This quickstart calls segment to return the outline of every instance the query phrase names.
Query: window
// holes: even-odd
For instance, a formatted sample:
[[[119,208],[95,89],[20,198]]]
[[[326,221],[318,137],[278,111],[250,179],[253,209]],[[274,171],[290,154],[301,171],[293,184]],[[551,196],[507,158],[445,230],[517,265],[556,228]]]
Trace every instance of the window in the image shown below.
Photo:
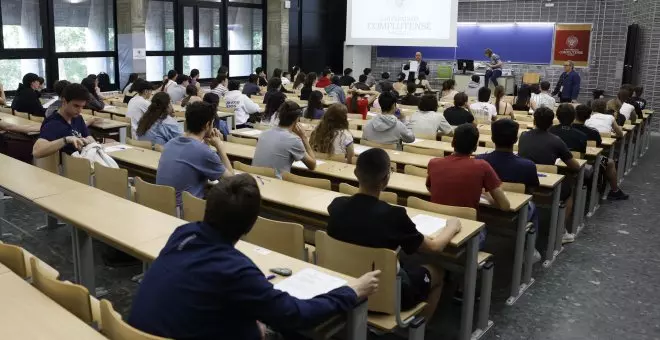
[[[59,79],[65,79],[69,81],[78,83],[88,76],[90,74],[98,74],[102,72],[106,73],[109,75],[111,83],[115,83],[115,71],[114,58],[106,57],[91,57],[87,58],[62,58],[58,59]]]
[[[150,51],[174,51],[175,47],[175,33],[173,13],[173,3],[166,1],[152,1],[147,2],[147,13],[145,29],[146,37],[146,49]]]
[[[43,35],[41,22],[40,0],[2,0],[0,3],[0,9],[2,17],[2,30],[3,44],[5,49],[43,48]]]
[[[199,7],[199,14],[198,28],[199,34],[199,47],[221,47],[220,14],[220,8],[205,8]]]
[[[239,7],[229,7],[229,13],[228,17],[229,23],[228,28],[229,50],[259,50],[263,49],[263,11],[259,9]]]
[[[183,14],[183,26],[184,24],[183,31],[184,35],[183,36],[183,43],[184,47],[190,48],[195,47],[194,40],[194,7],[184,7]]]
[[[235,77],[244,77],[248,76],[253,73],[256,68],[262,66],[262,57],[261,53],[256,55],[230,55],[229,59],[230,69],[230,76]]]
[[[260,4],[264,3],[262,1],[264,0],[229,0],[230,3],[235,2],[233,3],[238,3],[255,4]]]
[[[14,91],[22,81],[23,76],[27,73],[33,73],[44,76],[45,72],[45,59],[10,59],[8,60],[0,60],[0,82],[3,86],[5,91]]]
[[[174,56],[147,56],[146,60],[147,68],[146,76],[146,80],[151,81],[162,81],[164,76],[166,75],[169,70],[174,69]]]
[[[55,43],[55,48],[56,52],[81,52],[104,51],[114,51],[114,38],[115,40],[113,0],[90,0],[82,1],[60,0],[53,0]]]
[[[221,67],[222,63],[222,57],[219,55],[194,55],[190,56],[183,56],[183,73],[189,76],[191,69],[198,69],[200,72],[200,78],[205,79],[211,78],[215,78],[217,74],[217,70]]]

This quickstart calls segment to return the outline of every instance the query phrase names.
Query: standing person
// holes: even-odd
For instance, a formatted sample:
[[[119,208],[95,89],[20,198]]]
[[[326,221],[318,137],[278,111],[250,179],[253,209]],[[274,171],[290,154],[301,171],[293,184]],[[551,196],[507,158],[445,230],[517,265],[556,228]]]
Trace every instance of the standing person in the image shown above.
[[[479,88],[481,87],[480,82],[480,76],[476,75],[471,75],[471,80],[468,84],[466,90],[465,88],[465,93],[470,97],[477,97]]]
[[[45,117],[48,117],[59,109],[61,105],[62,100],[61,98],[64,90],[67,86],[71,84],[69,81],[65,80],[58,80],[54,85],[54,90],[56,94],[59,98],[54,102],[47,108],[45,113]]]
[[[22,82],[18,87],[16,94],[12,102],[11,108],[15,111],[26,113],[37,116],[42,117],[44,116],[46,111],[40,101],[40,92],[38,91],[40,87],[39,76],[33,73],[28,73],[23,76]]]
[[[353,141],[353,137],[349,130],[346,105],[338,104],[333,104],[328,108],[326,113],[322,116],[321,120],[310,136],[310,145],[315,152],[333,155],[345,155],[346,161],[350,164],[354,155]]]
[[[260,107],[240,91],[240,83],[234,79],[229,82],[228,88],[229,92],[225,95],[226,105],[227,108],[234,108],[235,122],[237,129],[248,127],[247,124],[251,116],[259,113]]]
[[[470,110],[477,121],[481,123],[489,123],[496,120],[497,113],[497,109],[494,105],[489,103],[491,92],[490,88],[484,87],[479,89],[478,96],[478,102],[470,105]]]
[[[228,85],[228,77],[224,75],[220,75],[215,79],[211,82],[210,88],[211,88],[210,92],[216,94],[222,100],[228,91],[227,87]],[[280,86],[281,84],[281,79],[280,81]]]
[[[346,99],[346,105],[349,113],[356,114],[361,114],[363,120],[366,120],[368,115],[369,109],[378,97],[379,93],[375,91],[367,90],[369,91],[358,90],[356,89],[351,91],[351,95]]]
[[[191,84],[186,87],[186,96],[181,102],[181,106],[184,107],[191,103],[200,101],[204,100],[198,95],[199,91],[198,87],[194,85]]]
[[[328,86],[332,83],[331,81],[332,73],[330,69],[324,69],[321,76],[318,80],[315,86],[318,88],[324,88]]]
[[[338,76],[332,76],[331,84],[325,87],[325,92],[329,97],[331,103],[340,103],[342,104],[346,102],[346,94],[341,85],[341,78]]]
[[[455,81],[452,79],[450,79],[443,82],[440,101],[443,102],[451,102],[456,94],[459,92],[455,90]]]
[[[507,115],[511,117],[515,121],[514,108],[511,104],[506,101],[502,100],[505,95],[505,90],[503,86],[499,85],[495,87],[495,103],[494,105],[497,111],[497,115]]]
[[[410,69],[410,62],[405,69],[412,73],[411,74],[409,79],[411,80],[411,81],[416,79],[421,75],[429,76],[430,72],[430,68],[428,67],[428,63],[424,60],[421,52],[416,52],[415,56],[415,60],[417,63],[417,68],[415,69]]]
[[[130,119],[131,123],[132,136],[137,139],[137,130],[139,122],[144,114],[150,106],[153,89],[150,83],[140,78],[133,83],[132,92],[138,93],[128,102],[127,108],[126,117]]]
[[[577,102],[580,90],[581,79],[579,74],[575,70],[574,61],[565,61],[564,64],[564,71],[561,75],[555,88],[552,94],[554,96],[559,96],[561,103],[573,103]]]
[[[499,55],[494,53],[490,48],[487,48],[484,53],[489,59],[488,69],[485,74],[485,87],[488,87],[491,80],[495,87],[499,85],[497,79],[502,76],[502,69],[504,65]]]
[[[190,73],[189,80],[190,85],[193,85],[199,88],[201,87],[198,80],[200,75],[200,73],[198,69],[192,69]]]
[[[251,98],[252,95],[260,95],[261,93],[261,89],[258,84],[259,78],[257,74],[251,74],[248,79],[247,83],[244,85],[242,93],[250,98]]]
[[[212,104],[201,102],[197,102],[186,106],[186,133],[169,141],[164,147],[159,163],[156,178],[156,184],[174,187],[176,191],[177,204],[182,205],[181,193],[185,191],[198,198],[203,198],[208,181],[214,181],[224,177],[229,177],[233,175],[234,171],[224,149],[224,144],[218,130],[213,128],[213,123],[217,116],[216,111]],[[210,150],[209,145],[214,147],[216,151]]]
[[[473,124],[474,122],[474,117],[469,109],[468,100],[468,96],[462,92],[455,95],[453,103],[454,103],[454,106],[446,109],[443,114],[448,123],[453,126],[457,126],[468,123]]]
[[[133,84],[139,77],[137,73],[131,73],[126,84],[122,90],[123,95],[126,96],[130,94],[132,92],[131,87]]]
[[[363,129],[363,139],[377,143],[391,145],[395,144],[400,146],[401,142],[410,143],[415,142],[415,136],[411,129],[409,128],[394,115],[397,110],[397,95],[389,91],[381,93],[378,99],[382,113],[367,122]]]
[[[309,100],[310,94],[312,93],[314,85],[317,81],[317,74],[314,72],[310,72],[306,77],[305,81],[301,90],[300,91],[300,99],[303,100]]]
[[[164,145],[169,141],[183,134],[183,129],[174,117],[174,111],[171,103],[171,99],[167,93],[163,92],[158,92],[153,98],[149,107],[140,120],[137,130],[137,136],[140,141],[148,141],[155,145]]]
[[[85,109],[90,109],[94,111],[102,111],[105,106],[105,104],[96,91],[95,80],[89,77],[82,80],[81,83],[89,92],[90,96],[87,102]]]
[[[175,70],[169,70],[165,79],[160,89],[160,92],[167,92],[167,89],[172,86],[176,85],[176,79],[179,73]]]
[[[341,86],[350,86],[357,81],[353,78],[352,73],[353,73],[353,69],[349,68],[347,68],[344,70],[344,74],[341,78],[341,82],[340,80]]]
[[[263,68],[261,67],[257,67],[255,70],[256,75],[257,73],[258,79],[258,86],[261,87],[265,87],[268,85],[268,81],[267,76]]]
[[[413,113],[408,123],[408,127],[412,130],[416,137],[427,138],[422,136],[433,136],[434,140],[442,136],[451,136],[453,133],[453,128],[447,121],[442,113],[438,112],[439,104],[435,95],[424,95],[420,101],[417,112]]]
[[[253,166],[273,168],[276,172],[277,177],[281,178],[283,173],[291,172],[291,165],[296,161],[302,161],[308,169],[313,170],[316,168],[316,162],[315,155],[305,135],[304,130],[300,127],[298,123],[301,113],[301,107],[295,102],[287,101],[280,108],[278,112],[279,122],[278,126],[266,131],[261,134],[256,147],[252,163]]]
[[[363,71],[363,75],[365,75],[367,77],[365,83],[369,88],[372,88],[376,83],[376,81],[372,74],[372,69],[370,68],[365,68]]]
[[[552,95],[549,93],[550,87],[550,82],[546,81],[542,81],[540,87],[541,93],[537,95],[533,101],[531,102],[531,106],[533,110],[535,110],[541,107],[546,107],[551,109],[555,109],[556,102]]]
[[[309,98],[307,108],[305,109],[303,117],[308,119],[312,119],[317,120],[322,118],[324,114],[323,105],[323,94],[319,91],[313,91]]]
[[[190,83],[190,77],[182,74],[177,76],[175,85],[168,87],[166,93],[170,96],[172,103],[180,102],[186,95],[186,88]]]

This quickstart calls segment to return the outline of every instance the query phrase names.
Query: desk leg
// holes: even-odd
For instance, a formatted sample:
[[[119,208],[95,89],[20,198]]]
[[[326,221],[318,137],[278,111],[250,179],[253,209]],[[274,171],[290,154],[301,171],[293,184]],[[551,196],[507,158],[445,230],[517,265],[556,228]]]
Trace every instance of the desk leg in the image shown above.
[[[127,134],[127,128],[125,127],[123,127],[119,129],[119,142],[123,144],[126,144]]]
[[[463,297],[464,297],[461,314],[461,324],[459,340],[470,340],[472,335],[474,311],[475,295],[477,275],[478,263],[479,239],[478,235],[474,235],[467,243],[466,250],[466,262],[464,276],[464,286]]]
[[[619,156],[618,160],[617,171],[618,183],[621,184],[624,174],[625,170],[626,156],[625,150],[627,149],[625,148],[626,142],[626,138],[622,138],[619,142],[620,143],[619,150]]]
[[[634,146],[634,141],[635,137],[637,134],[638,127],[635,127],[630,133],[630,139],[627,146],[626,155],[626,162],[625,175],[628,175],[632,168],[633,156],[635,147]]]
[[[346,329],[347,335],[348,340],[367,340],[368,306],[367,300],[365,300],[348,312],[347,319]]]
[[[638,130],[637,136],[637,141],[634,146],[634,153],[632,159],[632,166],[636,166],[638,162],[638,159],[640,155],[641,146],[644,142],[645,136],[644,128],[645,126],[645,122],[643,122],[639,125]]]
[[[72,232],[74,269],[74,276],[76,283],[80,284],[87,288],[92,296],[96,296],[96,291],[94,265],[93,242],[92,238],[85,232],[73,226],[71,228]]]
[[[535,247],[536,243],[536,230],[533,228],[526,232],[526,241],[527,247],[525,250],[525,260],[524,267],[523,271],[522,284],[526,289],[530,287],[535,281],[532,277],[534,253],[536,249]]]
[[[9,196],[5,196],[4,192],[0,191],[0,238],[8,237],[12,235],[8,233],[6,234],[5,235],[2,231],[2,221],[5,217],[5,207],[6,201],[7,201],[12,198]]]
[[[513,269],[512,275],[510,296],[505,303],[508,305],[513,305],[522,294],[527,287],[521,286],[521,281],[523,262],[525,242],[525,231],[528,221],[527,214],[528,216],[528,204],[525,204],[519,211],[518,215],[515,251]]]
[[[65,226],[66,224],[58,222],[57,218],[47,214],[47,224],[36,228],[37,231],[48,230],[52,230],[61,227]]]
[[[602,155],[599,154],[596,158],[594,165],[594,171],[592,180],[589,204],[589,211],[587,215],[588,217],[592,217],[595,213],[599,206],[599,200],[600,200],[598,188],[598,180],[600,172],[600,164],[602,161]]]
[[[477,324],[477,329],[473,332],[472,337],[473,340],[479,339],[493,326],[493,322],[489,318],[491,299],[492,292],[493,270],[494,265],[491,261],[487,261],[482,267],[481,272],[481,297],[479,305]]]
[[[573,211],[572,224],[572,233],[577,234],[583,212],[578,211],[580,210],[581,200],[583,199],[584,193],[582,188],[584,184],[584,177],[585,169],[583,166],[578,173],[578,177],[577,184],[574,191]]]
[[[566,220],[566,206],[560,206],[559,213],[558,222],[555,239],[554,253],[555,259],[563,250],[562,239],[564,234],[566,230],[565,226]]]
[[[545,261],[543,263],[543,267],[548,268],[551,266],[555,259],[554,248],[555,250],[555,242],[557,234],[558,224],[559,219],[561,188],[561,182],[553,190],[552,199],[551,216],[548,237],[548,241],[546,251]],[[563,180],[567,180],[566,178]]]
[[[604,200],[608,199],[607,198],[607,194],[609,189],[611,189],[609,185],[609,181],[607,180],[606,179],[603,195],[601,199]],[[614,157],[615,155],[615,148],[616,144],[611,146],[609,152],[608,156],[609,160],[616,161]]]

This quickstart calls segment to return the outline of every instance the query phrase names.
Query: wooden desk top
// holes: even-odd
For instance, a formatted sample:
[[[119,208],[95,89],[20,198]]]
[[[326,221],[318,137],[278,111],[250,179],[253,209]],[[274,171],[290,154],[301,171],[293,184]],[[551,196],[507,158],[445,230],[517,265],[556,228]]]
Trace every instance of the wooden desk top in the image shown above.
[[[40,127],[41,123],[9,114],[0,112],[0,119],[4,122],[16,125],[23,126],[33,126]],[[31,132],[27,134],[30,135],[39,135],[39,132]]]
[[[8,273],[9,273],[13,272],[7,267],[1,263],[0,264],[0,275]]]
[[[98,332],[32,286],[27,282],[12,273],[0,274],[0,301],[2,301],[2,308],[0,308],[0,338],[7,339],[36,339],[60,340],[83,339],[87,340],[102,339],[107,339]]]
[[[134,147],[129,149],[118,151],[112,152],[108,154],[115,160],[123,162],[140,166],[150,170],[157,171],[160,157],[161,153],[156,151],[143,149]]]
[[[19,195],[28,200],[32,200],[86,187],[83,185],[34,166],[17,160],[0,153],[0,186]]]
[[[100,120],[93,123],[90,127],[102,130],[112,130],[121,128],[130,127],[130,123],[127,123],[109,119],[100,118]],[[99,117],[88,115],[82,114],[83,118],[87,121],[91,119],[99,119]]]

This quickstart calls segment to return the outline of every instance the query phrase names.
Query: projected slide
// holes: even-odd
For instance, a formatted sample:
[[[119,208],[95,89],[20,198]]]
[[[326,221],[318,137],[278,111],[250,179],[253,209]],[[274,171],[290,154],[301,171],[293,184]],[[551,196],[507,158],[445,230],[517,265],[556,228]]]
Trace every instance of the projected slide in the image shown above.
[[[347,45],[407,46],[432,46],[439,47],[456,46],[457,0],[349,0],[347,18]]]

